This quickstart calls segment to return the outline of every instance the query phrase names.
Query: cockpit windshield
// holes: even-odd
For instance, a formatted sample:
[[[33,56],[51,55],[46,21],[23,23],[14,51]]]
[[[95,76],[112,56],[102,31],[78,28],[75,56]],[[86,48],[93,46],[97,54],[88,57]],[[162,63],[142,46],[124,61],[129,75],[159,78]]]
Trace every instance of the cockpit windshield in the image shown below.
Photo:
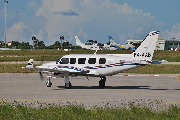
[[[61,58],[57,60],[56,63],[57,65],[58,63],[59,62]]]
[[[56,64],[60,63],[61,64],[68,64],[69,62],[69,58],[61,58],[57,60],[56,63]]]

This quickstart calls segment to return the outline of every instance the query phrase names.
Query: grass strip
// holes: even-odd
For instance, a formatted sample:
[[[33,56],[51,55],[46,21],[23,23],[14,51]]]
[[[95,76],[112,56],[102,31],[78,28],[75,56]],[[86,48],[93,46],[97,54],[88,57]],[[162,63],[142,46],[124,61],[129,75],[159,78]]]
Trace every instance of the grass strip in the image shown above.
[[[148,74],[179,74],[180,72],[180,65],[178,64],[179,65],[175,64],[149,64],[149,65],[138,67],[138,68],[127,71],[124,73],[133,73]]]
[[[24,120],[36,119],[37,120],[41,119],[46,120],[92,120],[119,120],[117,119],[126,120],[146,120],[144,119],[152,120],[157,119],[155,120],[172,119],[180,119],[180,107],[174,105],[170,106],[167,110],[154,111],[151,109],[147,107],[140,107],[136,105],[131,104],[130,103],[128,108],[124,107],[116,108],[111,107],[111,108],[107,107],[103,108],[104,107],[93,107],[89,109],[87,109],[82,105],[69,105],[65,106],[55,105],[49,105],[43,106],[36,108],[35,107],[24,104],[14,103],[12,104],[4,102],[0,103],[0,119],[3,120],[7,120],[12,119],[10,120],[15,120],[19,119]]]
[[[37,71],[26,69],[22,69],[22,67],[24,67],[28,64],[0,64],[0,73],[37,73]],[[35,66],[37,65],[36,63]]]
[[[11,50],[0,51],[0,61],[28,61],[30,58],[35,60],[36,61],[54,61],[60,58],[65,55],[70,54],[94,54],[95,52],[95,51],[83,49],[74,49],[70,51],[59,50],[53,49],[40,49],[36,50],[27,50],[9,51]],[[155,51],[153,56],[153,60],[166,60],[170,62],[180,62],[180,52],[178,51]],[[125,50],[109,51],[101,50],[103,51],[98,51],[97,54],[130,54],[134,51]]]

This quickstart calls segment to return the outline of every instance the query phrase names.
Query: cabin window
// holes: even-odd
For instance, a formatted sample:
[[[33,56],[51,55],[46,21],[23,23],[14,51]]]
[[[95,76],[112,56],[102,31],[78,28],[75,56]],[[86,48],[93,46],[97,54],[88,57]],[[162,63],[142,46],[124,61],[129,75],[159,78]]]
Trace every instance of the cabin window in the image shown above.
[[[174,45],[178,45],[178,43],[174,43]]]
[[[70,64],[75,64],[76,62],[76,58],[70,58]]]
[[[60,60],[60,64],[68,64],[69,62],[69,58],[63,58]]]
[[[106,59],[104,58],[100,58],[99,60],[99,64],[105,64],[106,63]]]
[[[78,60],[78,64],[85,64],[86,58],[79,58]]]
[[[89,58],[88,63],[91,64],[95,64],[96,62],[96,58]]]

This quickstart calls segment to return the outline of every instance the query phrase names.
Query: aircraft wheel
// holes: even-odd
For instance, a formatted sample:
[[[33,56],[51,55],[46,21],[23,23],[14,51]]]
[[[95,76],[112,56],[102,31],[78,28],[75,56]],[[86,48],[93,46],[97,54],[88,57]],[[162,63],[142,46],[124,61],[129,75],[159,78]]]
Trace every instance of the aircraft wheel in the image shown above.
[[[104,80],[100,80],[99,83],[99,87],[105,87],[105,81]]]
[[[46,83],[47,87],[51,87],[52,83],[49,81]]]
[[[71,86],[71,82],[67,83],[65,83],[65,88],[69,89],[70,87],[71,89],[72,84]]]

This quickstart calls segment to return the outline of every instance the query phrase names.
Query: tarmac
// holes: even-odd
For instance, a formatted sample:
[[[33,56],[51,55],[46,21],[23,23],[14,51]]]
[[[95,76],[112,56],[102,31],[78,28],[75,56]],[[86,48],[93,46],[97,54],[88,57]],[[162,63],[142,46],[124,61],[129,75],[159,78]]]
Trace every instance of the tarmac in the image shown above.
[[[7,102],[12,102],[17,101],[15,102],[30,103],[36,105],[41,103],[50,104],[58,104],[65,105],[74,104],[83,105],[87,107],[100,106],[106,107],[108,106],[112,107],[113,106],[125,106],[130,103],[142,104],[151,105],[155,104],[157,105],[161,104],[161,106],[174,104],[176,105],[180,105],[180,79],[179,75],[173,75],[169,74],[165,75],[158,75],[136,74],[128,74],[130,75],[120,74],[112,76],[107,76],[106,81],[106,88],[101,88],[98,86],[100,78],[96,77],[89,77],[88,81],[86,77],[81,76],[79,77],[69,77],[72,84],[72,89],[64,89],[64,78],[51,79],[52,87],[46,87],[46,79],[42,81],[40,79],[39,74],[35,73],[28,74],[18,73],[0,73],[0,103]]]

